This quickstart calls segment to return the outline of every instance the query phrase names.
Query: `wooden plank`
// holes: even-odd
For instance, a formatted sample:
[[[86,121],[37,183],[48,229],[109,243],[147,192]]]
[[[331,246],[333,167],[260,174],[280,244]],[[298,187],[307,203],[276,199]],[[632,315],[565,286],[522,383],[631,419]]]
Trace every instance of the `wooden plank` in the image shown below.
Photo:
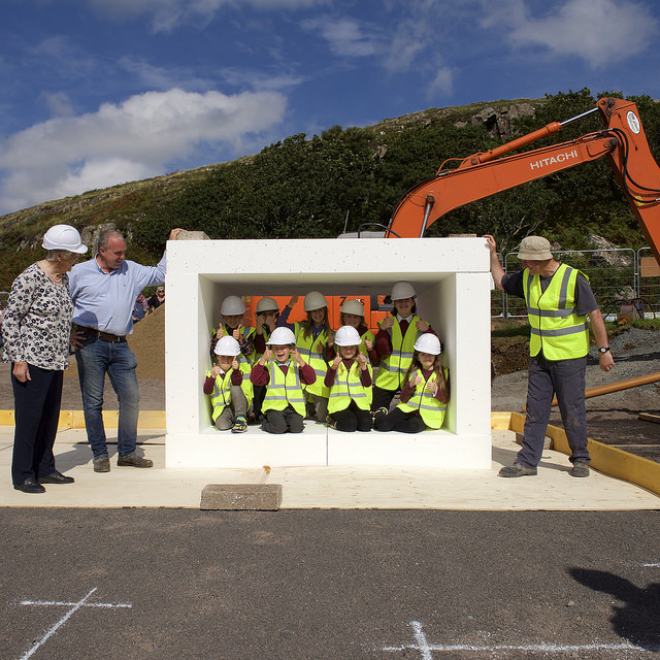
[[[639,413],[637,418],[643,421],[647,421],[656,423],[660,423],[660,415],[656,415],[648,413]]]

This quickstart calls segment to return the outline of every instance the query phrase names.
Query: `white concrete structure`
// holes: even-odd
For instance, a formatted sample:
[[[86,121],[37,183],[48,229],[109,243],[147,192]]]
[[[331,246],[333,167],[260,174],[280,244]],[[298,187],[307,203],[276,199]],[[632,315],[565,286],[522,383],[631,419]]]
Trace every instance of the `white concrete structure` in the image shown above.
[[[387,465],[491,469],[490,385],[490,293],[489,252],[482,238],[427,238],[423,239],[359,239],[211,241],[176,241],[168,242],[166,340],[167,467],[231,467],[353,465]],[[201,391],[205,375],[211,366],[209,352],[210,330],[218,323],[220,303],[228,295],[250,296],[303,294],[314,289],[328,295],[368,295],[389,293],[395,281],[411,281],[418,294],[418,313],[431,324],[443,341],[445,364],[450,372],[451,398],[443,430],[417,434],[338,432],[316,423],[307,423],[303,434],[270,435],[253,426],[243,435],[217,431],[212,425],[208,401]]]

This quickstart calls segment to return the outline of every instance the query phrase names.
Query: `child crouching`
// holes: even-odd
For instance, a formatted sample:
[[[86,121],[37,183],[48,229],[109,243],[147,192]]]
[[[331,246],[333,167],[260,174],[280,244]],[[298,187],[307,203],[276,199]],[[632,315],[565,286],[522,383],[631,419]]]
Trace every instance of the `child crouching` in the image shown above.
[[[342,326],[337,331],[333,342],[339,355],[329,363],[324,385],[329,388],[328,423],[331,427],[343,432],[370,431],[372,427],[372,419],[370,409],[372,394],[372,381],[371,368],[365,355],[358,350],[362,340],[356,328],[349,326]]]
[[[304,362],[297,350],[293,331],[285,327],[275,328],[269,339],[266,351],[252,369],[250,380],[254,386],[266,386],[266,392],[261,409],[262,415],[262,429],[267,432],[279,434],[287,432],[296,433],[302,432],[304,427],[305,403],[302,386],[314,383],[316,379],[314,369]]]
[[[247,430],[247,414],[252,398],[252,385],[248,377],[249,365],[239,365],[238,357],[241,353],[241,348],[237,340],[230,336],[223,336],[215,345],[216,364],[211,372],[207,372],[203,390],[211,399],[213,422],[219,430],[227,430],[231,429],[233,433],[239,433]]]
[[[405,376],[399,404],[389,414],[386,408],[379,408],[374,414],[374,427],[380,431],[395,431],[407,433],[418,433],[426,428],[437,429],[442,427],[449,398],[449,389],[445,372],[442,367],[440,341],[436,335],[425,333],[418,338],[414,346],[415,351],[412,363]]]

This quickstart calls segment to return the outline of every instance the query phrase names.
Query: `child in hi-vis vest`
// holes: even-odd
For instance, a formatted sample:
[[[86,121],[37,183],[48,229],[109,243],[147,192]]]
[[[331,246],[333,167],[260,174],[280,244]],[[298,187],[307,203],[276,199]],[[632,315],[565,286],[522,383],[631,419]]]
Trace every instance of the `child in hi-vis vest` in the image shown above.
[[[374,428],[380,431],[397,431],[407,433],[417,433],[427,428],[438,429],[442,427],[449,398],[449,389],[446,373],[442,366],[440,341],[436,335],[424,333],[415,342],[412,363],[405,376],[399,404],[388,414],[388,409],[384,407],[378,409],[374,414]]]
[[[234,433],[239,433],[247,430],[247,415],[252,399],[252,385],[249,378],[250,370],[249,366],[246,362],[239,363],[238,357],[241,352],[239,343],[232,336],[224,336],[219,339],[214,348],[216,359],[216,364],[211,372],[207,372],[203,390],[210,398],[212,410],[212,419],[216,427],[220,430],[230,430]]]
[[[329,364],[324,384],[329,388],[328,424],[337,430],[346,432],[359,431],[370,431],[372,427],[372,417],[370,413],[372,376],[371,367],[365,355],[359,350],[362,339],[356,328],[349,326],[342,326],[336,331],[334,343],[338,356]]]
[[[283,310],[277,322],[278,327],[288,327],[295,333],[297,349],[305,361],[315,370],[317,380],[304,388],[307,416],[320,422],[326,422],[328,407],[328,391],[324,384],[328,358],[328,343],[332,336],[332,332],[329,322],[328,303],[324,295],[316,291],[311,291],[304,297],[304,307],[307,317],[304,321],[289,323],[288,318],[290,312],[298,301],[298,296],[294,294],[288,304]]]
[[[268,347],[251,371],[250,380],[254,386],[266,386],[266,393],[261,407],[262,419],[262,430],[278,434],[289,432],[300,433],[304,430],[305,402],[302,386],[314,383],[316,376],[313,368],[304,362],[297,350],[293,331],[283,326],[274,330],[268,341]]]

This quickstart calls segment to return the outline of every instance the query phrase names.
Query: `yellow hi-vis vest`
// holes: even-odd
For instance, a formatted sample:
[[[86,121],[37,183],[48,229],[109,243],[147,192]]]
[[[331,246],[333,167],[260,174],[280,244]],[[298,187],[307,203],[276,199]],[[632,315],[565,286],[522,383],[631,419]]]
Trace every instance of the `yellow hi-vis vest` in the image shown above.
[[[417,339],[423,332],[417,330],[416,324],[421,319],[417,316],[413,316],[403,337],[398,320],[394,317],[395,321],[393,326],[387,329],[391,339],[393,350],[391,355],[383,357],[378,366],[378,371],[374,385],[382,389],[393,391],[398,390],[402,387],[406,372],[410,367],[414,353],[414,345]]]
[[[589,334],[585,316],[578,316],[575,309],[576,297],[577,277],[581,274],[585,277],[580,271],[562,263],[552,277],[545,291],[541,290],[541,279],[539,275],[530,277],[528,268],[523,272],[523,284],[531,332],[530,341],[530,355],[534,357],[540,353],[548,360],[560,360],[581,358],[588,354],[589,344]]]
[[[232,368],[223,375],[218,375],[215,380],[213,390],[210,396],[212,411],[212,420],[215,422],[218,417],[231,402],[231,378]],[[250,378],[250,367],[246,364],[239,363],[239,369],[243,375],[241,388],[247,400],[248,409],[250,407],[253,397],[253,387]],[[212,371],[207,371],[206,376],[207,378],[212,376]]]
[[[418,411],[427,427],[433,429],[437,429],[441,428],[444,421],[446,410],[446,404],[438,400],[427,388],[427,382],[437,387],[437,378],[434,371],[424,385],[417,386],[414,393],[406,403],[400,403],[396,406],[405,413]],[[422,371],[418,369],[411,374],[411,380],[415,379],[418,375],[424,379]],[[447,369],[444,369],[445,380],[449,379]]]
[[[310,365],[314,370],[316,374],[316,381],[310,385],[304,385],[303,388],[307,393],[329,398],[329,389],[325,386],[324,381],[327,370],[327,364],[325,356],[325,350],[323,354],[319,353],[316,348],[320,342],[325,349],[330,336],[326,327],[315,340],[311,331],[309,337],[305,338],[303,324],[299,322],[294,322],[294,332],[296,339],[296,346],[300,355],[306,363]]]
[[[331,414],[346,409],[353,399],[360,410],[369,410],[372,402],[372,387],[365,388],[362,384],[360,377],[361,368],[356,359],[351,366],[350,370],[347,370],[343,361],[338,365],[334,383],[329,393],[328,412]],[[366,365],[370,375],[372,375],[372,370],[370,365]],[[332,361],[327,365],[331,367]]]
[[[271,360],[268,364],[270,378],[262,406],[262,413],[271,410],[285,410],[290,404],[294,410],[304,418],[306,412],[304,399],[299,372],[299,367],[297,363],[293,361],[289,365],[286,376],[282,371],[279,363],[275,360]]]

